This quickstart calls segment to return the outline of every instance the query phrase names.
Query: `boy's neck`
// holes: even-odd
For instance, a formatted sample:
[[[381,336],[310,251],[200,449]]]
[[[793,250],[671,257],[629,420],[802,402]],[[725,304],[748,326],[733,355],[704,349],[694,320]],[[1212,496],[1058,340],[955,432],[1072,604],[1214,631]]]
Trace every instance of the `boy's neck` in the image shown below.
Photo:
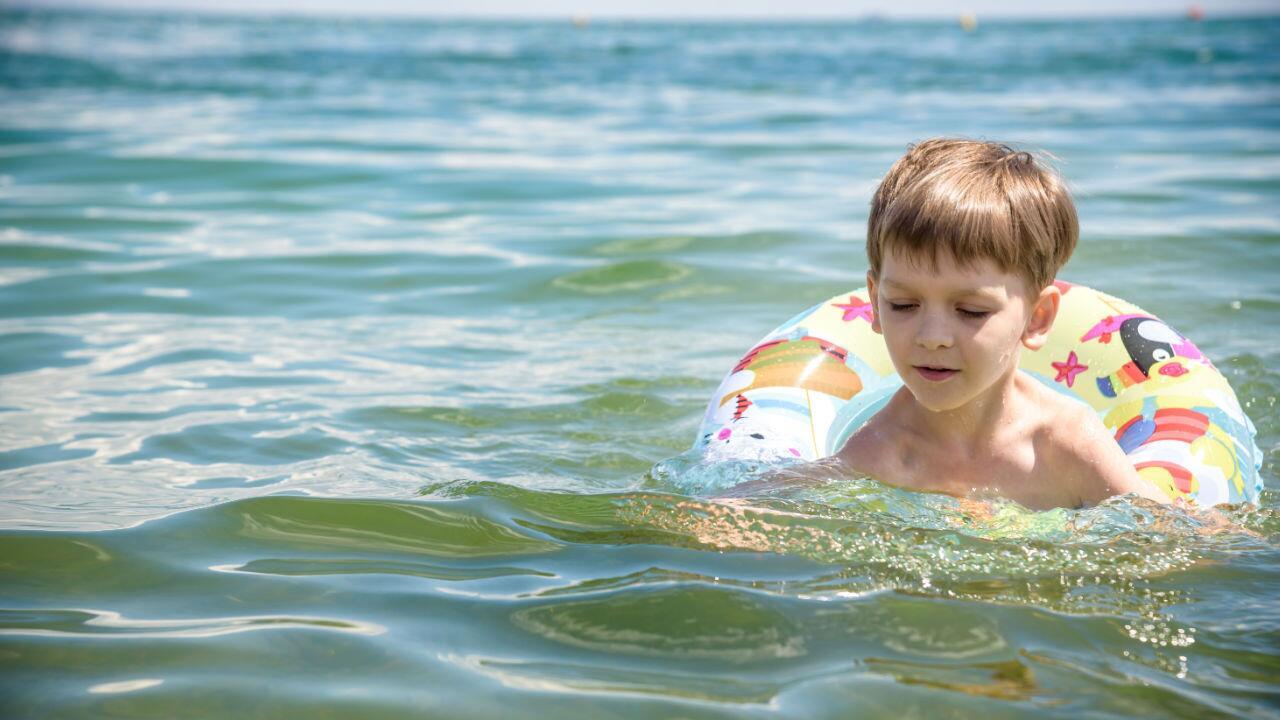
[[[912,399],[918,425],[939,446],[950,451],[968,453],[986,448],[993,444],[1001,428],[1015,412],[1016,402],[1019,395],[1019,383],[1032,379],[1022,376],[1015,366],[1009,374],[991,387],[987,393],[960,407],[951,410],[933,411],[927,409]]]

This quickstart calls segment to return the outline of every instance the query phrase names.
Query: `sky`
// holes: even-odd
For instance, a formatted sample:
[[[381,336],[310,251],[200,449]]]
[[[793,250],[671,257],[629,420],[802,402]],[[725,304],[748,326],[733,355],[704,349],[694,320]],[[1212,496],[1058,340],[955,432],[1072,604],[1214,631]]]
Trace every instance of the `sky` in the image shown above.
[[[713,18],[790,18],[861,17],[874,14],[892,18],[954,18],[967,11],[979,17],[1082,17],[1114,15],[1184,15],[1193,4],[1201,8],[1207,17],[1228,15],[1280,13],[1280,0],[1212,0],[1192,3],[1184,0],[1049,0],[1034,3],[1005,0],[963,0],[959,3],[940,0],[766,0],[20,0],[16,2],[0,0],[0,5],[269,13],[332,14],[370,16],[400,15],[454,17]]]

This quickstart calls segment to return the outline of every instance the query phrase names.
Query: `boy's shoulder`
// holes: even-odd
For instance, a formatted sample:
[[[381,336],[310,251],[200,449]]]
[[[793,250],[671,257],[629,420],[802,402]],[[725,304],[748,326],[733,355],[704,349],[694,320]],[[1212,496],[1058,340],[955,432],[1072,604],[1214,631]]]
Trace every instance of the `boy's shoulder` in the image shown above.
[[[853,434],[838,454],[840,461],[849,469],[859,475],[871,477],[897,486],[918,489],[943,489],[934,487],[921,487],[915,481],[922,474],[936,479],[942,477],[934,473],[924,472],[931,463],[928,451],[933,445],[909,419],[903,407],[909,402],[906,395],[897,395]]]
[[[1081,425],[1086,425],[1093,429],[1105,428],[1095,411],[1083,402],[1066,396],[1045,386],[1038,381],[1028,377],[1029,392],[1024,396],[1026,402],[1021,406],[1034,416],[1024,418],[1041,432],[1053,437],[1063,439],[1070,437],[1073,429]]]
[[[1158,502],[1169,502],[1163,493],[1138,476],[1130,461],[1102,420],[1091,407],[1043,387],[1043,395],[1037,402],[1039,416],[1036,420],[1035,447],[1038,463],[1052,469],[1052,476],[1066,494],[1078,496],[1080,503],[1095,504],[1113,495],[1133,493]]]
[[[896,476],[902,463],[900,449],[906,444],[905,435],[909,430],[887,413],[882,410],[871,417],[864,425],[851,435],[838,454],[840,461],[858,474],[880,479]]]
[[[1094,410],[1080,401],[1074,400],[1041,385],[1037,382],[1038,389],[1025,406],[1035,413],[1035,417],[1024,418],[1032,429],[1038,452],[1050,452],[1055,456],[1050,459],[1062,461],[1092,457],[1092,451],[1099,447],[1119,451],[1118,445]]]

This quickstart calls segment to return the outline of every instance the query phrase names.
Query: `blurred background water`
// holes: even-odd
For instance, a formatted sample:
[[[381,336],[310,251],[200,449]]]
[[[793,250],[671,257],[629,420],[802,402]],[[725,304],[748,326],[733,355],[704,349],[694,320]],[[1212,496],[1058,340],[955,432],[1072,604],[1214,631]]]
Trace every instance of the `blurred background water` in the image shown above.
[[[1228,509],[1226,531],[1184,513],[1118,501],[1085,511],[969,513],[953,501],[858,481],[727,504],[679,495],[649,468],[687,448],[714,385],[753,340],[809,304],[861,284],[867,203],[878,178],[911,141],[942,134],[1008,140],[1051,152],[1077,194],[1082,244],[1062,276],[1138,302],[1192,338],[1230,378],[1258,428],[1266,483],[1275,486],[1280,384],[1280,19],[989,22],[968,33],[952,22],[737,23],[424,21],[3,10],[0,17],[0,668],[5,717],[432,716],[750,717],[1280,716],[1280,523],[1274,491],[1257,506]]]

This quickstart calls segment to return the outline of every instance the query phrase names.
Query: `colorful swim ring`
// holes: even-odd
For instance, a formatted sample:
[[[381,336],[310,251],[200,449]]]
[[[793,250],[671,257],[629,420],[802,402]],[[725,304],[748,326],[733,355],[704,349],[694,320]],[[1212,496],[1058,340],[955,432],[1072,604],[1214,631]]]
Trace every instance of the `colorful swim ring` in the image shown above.
[[[1256,431],[1225,378],[1193,343],[1156,317],[1127,302],[1089,288],[1059,281],[1063,299],[1052,333],[1042,350],[1023,351],[1020,368],[1047,386],[1094,408],[1140,474],[1173,498],[1184,498],[1205,506],[1256,500],[1262,488],[1260,470],[1262,455],[1255,442]],[[704,460],[808,461],[830,456],[902,386],[881,337],[871,329],[871,308],[865,288],[824,301],[780,326],[749,350],[720,384],[707,409],[694,448]]]

